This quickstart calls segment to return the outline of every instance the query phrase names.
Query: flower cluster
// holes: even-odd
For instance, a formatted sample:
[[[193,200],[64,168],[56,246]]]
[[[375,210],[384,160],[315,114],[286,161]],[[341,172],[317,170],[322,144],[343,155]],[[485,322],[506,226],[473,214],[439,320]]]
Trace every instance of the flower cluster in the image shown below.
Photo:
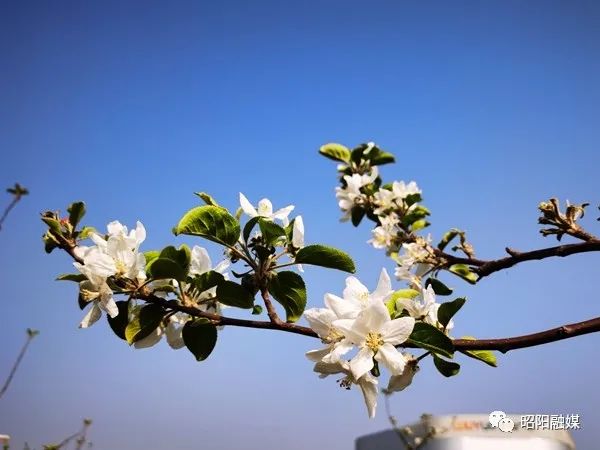
[[[402,344],[409,338],[415,323],[415,318],[408,316],[392,319],[385,303],[392,293],[391,282],[387,272],[383,268],[377,288],[371,293],[356,277],[347,277],[343,298],[329,293],[325,295],[325,308],[315,308],[305,311],[305,316],[311,327],[318,335],[325,346],[320,349],[307,352],[307,357],[316,363],[314,369],[324,375],[343,372],[346,376],[340,383],[342,387],[348,388],[355,383],[362,389],[370,417],[375,415],[377,388],[377,379],[373,375],[374,371],[377,375],[379,363],[385,366],[394,378],[414,372],[412,365],[407,363],[413,359],[410,355],[401,353],[396,347]],[[356,354],[348,361],[343,356],[356,349]],[[390,383],[389,389],[394,389],[394,383]]]
[[[89,236],[95,245],[91,246],[77,246],[74,251],[77,256],[83,260],[83,265],[75,261],[74,266],[87,278],[80,283],[80,297],[83,301],[93,303],[92,307],[85,316],[80,324],[80,328],[87,328],[99,319],[103,310],[111,317],[117,317],[118,309],[113,297],[113,291],[107,282],[110,277],[141,281],[146,280],[145,265],[146,261],[143,253],[139,253],[139,247],[146,237],[146,232],[143,224],[138,221],[135,229],[130,231],[118,221],[113,221],[107,225],[107,236],[102,236],[94,232]]]

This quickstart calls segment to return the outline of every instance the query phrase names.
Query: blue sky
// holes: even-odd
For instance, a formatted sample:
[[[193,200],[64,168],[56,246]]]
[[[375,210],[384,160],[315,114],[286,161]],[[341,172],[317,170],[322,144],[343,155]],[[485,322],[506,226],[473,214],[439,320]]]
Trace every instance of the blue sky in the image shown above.
[[[382,406],[376,419],[368,421],[359,393],[340,390],[333,380],[318,380],[303,354],[317,344],[308,338],[259,330],[225,329],[210,360],[198,364],[186,350],[172,351],[164,344],[138,352],[114,337],[104,322],[84,331],[76,328],[82,315],[76,305],[76,286],[52,281],[57,274],[72,270],[66,254],[43,254],[39,211],[64,208],[71,200],[86,200],[89,212],[85,222],[100,228],[115,218],[130,226],[141,219],[149,232],[145,250],[194,240],[173,237],[169,231],[185,211],[198,203],[192,193],[203,189],[234,210],[239,190],[255,201],[267,195],[277,207],[292,203],[304,218],[309,242],[330,244],[348,250],[356,259],[359,278],[373,288],[381,267],[393,268],[381,253],[366,245],[370,229],[341,224],[334,196],[335,165],[317,155],[319,145],[333,140],[351,146],[371,140],[397,155],[397,164],[383,168],[385,179],[417,180],[433,213],[431,232],[435,238],[453,225],[467,230],[479,257],[500,257],[506,245],[526,249],[556,244],[538,235],[536,204],[552,196],[598,205],[600,86],[600,6],[593,1],[319,2],[5,2],[0,5],[0,179],[7,187],[18,180],[32,191],[9,217],[0,235],[4,307],[0,320],[0,374],[7,373],[30,326],[41,330],[8,393],[0,400],[0,433],[12,434],[16,448],[60,439],[78,427],[82,416],[95,419],[91,434],[95,449],[288,448],[351,449],[355,437],[388,427]],[[591,448],[599,437],[597,336],[591,335],[501,356],[497,370],[468,359],[458,377],[444,380],[427,362],[410,389],[392,399],[393,412],[401,422],[411,422],[422,413],[487,412],[499,409],[512,413],[581,414],[583,430],[574,435],[581,448]],[[457,318],[456,335],[497,337],[521,334],[598,316],[596,254],[525,264],[498,274],[472,288],[453,278],[446,281],[470,301]],[[311,306],[320,306],[325,292],[342,293],[345,274],[311,267],[305,273]],[[590,210],[586,224],[598,233],[597,211]],[[209,246],[214,261],[220,259],[217,248]]]

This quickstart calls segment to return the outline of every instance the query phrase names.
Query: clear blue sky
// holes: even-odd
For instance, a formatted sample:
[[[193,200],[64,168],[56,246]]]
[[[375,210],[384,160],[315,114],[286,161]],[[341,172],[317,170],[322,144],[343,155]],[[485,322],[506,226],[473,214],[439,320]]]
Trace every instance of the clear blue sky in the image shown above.
[[[334,196],[335,165],[316,155],[319,145],[333,140],[352,145],[371,140],[397,154],[398,164],[384,168],[385,179],[417,180],[432,211],[434,236],[455,225],[466,229],[480,257],[499,257],[507,244],[523,250],[555,243],[538,235],[536,205],[551,196],[597,204],[600,131],[600,5],[594,1],[316,2],[54,2],[3,2],[0,6],[0,180],[6,187],[18,181],[32,190],[9,218],[0,234],[2,295],[0,374],[7,373],[30,326],[41,330],[7,395],[0,402],[0,432],[13,434],[16,449],[60,439],[78,427],[82,417],[94,418],[91,436],[97,450],[132,449],[326,448],[332,450],[352,449],[354,437],[388,427],[382,407],[376,420],[368,420],[359,393],[342,391],[332,380],[319,380],[302,354],[316,345],[308,338],[255,330],[225,329],[211,358],[200,365],[185,350],[171,351],[164,342],[151,350],[135,351],[114,337],[104,322],[84,331],[76,329],[82,315],[76,304],[76,286],[52,281],[57,274],[71,270],[66,254],[44,255],[40,237],[44,229],[37,216],[42,210],[63,208],[72,200],[85,199],[89,212],[86,223],[102,227],[114,218],[131,225],[140,218],[148,230],[146,250],[189,240],[172,237],[170,229],[187,209],[198,204],[192,192],[204,189],[233,209],[240,190],[255,201],[266,195],[281,207],[292,202],[304,217],[308,241],[327,243],[347,250],[356,257],[359,278],[372,287],[382,266],[392,268],[381,253],[367,247],[368,228],[341,224]],[[426,363],[410,390],[393,398],[393,410],[401,422],[413,421],[420,413],[486,412],[499,409],[514,413],[581,414],[583,429],[574,436],[582,448],[594,448],[599,437],[598,336],[592,335],[502,356],[497,370],[468,359],[459,377],[445,380]],[[497,275],[472,288],[453,278],[447,281],[470,300],[457,319],[456,334],[495,337],[520,334],[598,316],[597,255],[590,254],[520,266]],[[344,274],[310,267],[306,272],[311,306],[320,306],[324,292],[342,293]],[[592,209],[587,225],[599,232]],[[210,246],[213,261],[220,255]]]

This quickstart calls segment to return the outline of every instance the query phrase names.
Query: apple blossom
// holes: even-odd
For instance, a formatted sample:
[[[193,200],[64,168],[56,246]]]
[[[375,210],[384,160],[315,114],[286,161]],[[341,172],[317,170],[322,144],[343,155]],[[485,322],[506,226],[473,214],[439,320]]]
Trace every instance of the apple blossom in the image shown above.
[[[348,340],[358,347],[359,352],[350,362],[350,369],[357,380],[374,367],[374,359],[386,366],[394,376],[403,372],[406,361],[404,356],[394,347],[403,343],[408,339],[413,329],[415,321],[412,317],[404,317],[392,320],[384,303],[375,300],[369,304],[358,316],[355,320],[349,319],[341,319],[334,322],[334,326],[342,331]]]
[[[294,208],[294,205],[289,205],[274,212],[272,204],[270,200],[266,198],[264,198],[259,201],[258,208],[255,208],[248,200],[243,193],[239,193],[240,206],[247,215],[252,218],[258,216],[273,220],[280,220],[285,227],[289,224],[288,216]]]

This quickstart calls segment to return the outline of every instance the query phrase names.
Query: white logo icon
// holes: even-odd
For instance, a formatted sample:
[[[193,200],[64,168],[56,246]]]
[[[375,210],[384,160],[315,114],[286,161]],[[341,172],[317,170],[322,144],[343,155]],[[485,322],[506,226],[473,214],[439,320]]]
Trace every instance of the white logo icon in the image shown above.
[[[514,428],[515,425],[513,420],[507,417],[503,417],[498,423],[498,427],[501,431],[506,432],[512,432]]]
[[[506,418],[506,413],[502,411],[494,411],[490,413],[489,417],[489,421],[493,428],[497,428],[499,423],[502,419]]]

